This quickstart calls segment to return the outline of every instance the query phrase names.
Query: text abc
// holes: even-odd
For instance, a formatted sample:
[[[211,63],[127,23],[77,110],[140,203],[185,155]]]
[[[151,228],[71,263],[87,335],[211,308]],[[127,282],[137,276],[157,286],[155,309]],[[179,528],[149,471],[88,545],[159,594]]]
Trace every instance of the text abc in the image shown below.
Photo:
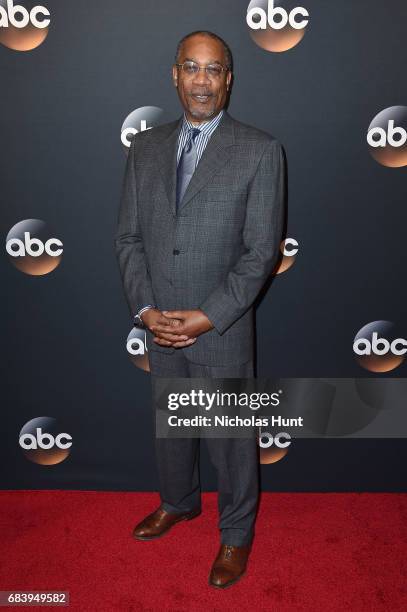
[[[121,133],[121,141],[124,146],[130,147],[132,141],[128,139],[128,135],[133,135],[133,136],[139,132],[145,131],[153,128],[151,127],[153,126],[147,127],[147,121],[145,120],[141,120],[140,123],[140,130],[135,129],[137,128],[131,127],[125,128]]]
[[[373,354],[381,356],[390,352],[395,355],[399,356],[404,355],[407,351],[407,341],[402,338],[395,339],[391,342],[384,338],[380,338],[377,332],[373,332],[371,343],[368,339],[360,338],[354,342],[353,349],[356,354],[360,356],[370,355]],[[381,344],[383,348],[379,348]],[[396,347],[400,344],[400,348]]]
[[[127,351],[133,356],[139,356],[143,355],[148,351],[146,343],[144,342],[139,338],[134,338],[129,339],[126,344]]]
[[[267,15],[264,9],[257,7],[251,8],[248,12],[246,18],[247,23],[250,28],[256,30],[260,29],[264,30],[267,29],[267,23],[273,29],[283,29],[288,23],[292,28],[297,30],[305,28],[308,23],[309,12],[303,7],[297,7],[293,9],[288,13],[283,7],[274,7],[274,0],[269,0],[268,5],[268,10]],[[261,19],[257,22],[252,19],[256,14]],[[274,18],[278,15],[282,18],[278,21]],[[301,20],[297,18],[299,15],[303,17]]]
[[[21,447],[25,450],[35,450],[39,448],[45,450],[49,450],[55,446],[61,449],[69,449],[72,445],[72,437],[66,433],[61,433],[54,437],[52,434],[42,432],[42,427],[36,429],[36,435],[28,433],[21,435],[19,441]],[[65,438],[66,442],[62,442]]]
[[[64,249],[60,248],[54,249],[50,248],[54,245],[60,247],[64,246],[59,239],[51,238],[44,243],[38,238],[31,238],[30,232],[24,232],[24,242],[18,238],[13,238],[7,241],[6,246],[7,253],[11,256],[16,257],[23,257],[27,255],[34,257],[40,257],[44,252],[48,255],[54,257],[61,255]],[[37,248],[35,249],[31,248],[34,244]],[[18,247],[17,249],[13,248],[14,246]]]
[[[50,17],[49,11],[43,6],[38,5],[34,7],[29,11],[24,7],[20,5],[14,5],[12,0],[7,0],[7,12],[4,7],[0,6],[0,27],[9,27],[9,25],[20,29],[26,27],[31,22],[34,27],[42,29],[46,28],[50,23],[50,18],[43,18],[38,21],[38,15],[42,15],[46,17]]]
[[[274,445],[279,448],[284,448],[288,447],[291,443],[291,437],[288,433],[282,432],[279,433],[274,436],[268,432],[261,432],[259,439],[259,444],[260,448],[268,448]],[[266,442],[263,441],[263,438],[267,438]]]
[[[367,141],[370,146],[375,148],[382,147],[382,148],[386,147],[387,143],[394,147],[401,147],[407,142],[407,131],[401,127],[394,127],[394,120],[388,120],[387,133],[385,129],[381,127],[375,127],[369,130],[367,137]],[[400,136],[396,141],[394,137],[396,135]],[[380,136],[376,140],[375,136]]]

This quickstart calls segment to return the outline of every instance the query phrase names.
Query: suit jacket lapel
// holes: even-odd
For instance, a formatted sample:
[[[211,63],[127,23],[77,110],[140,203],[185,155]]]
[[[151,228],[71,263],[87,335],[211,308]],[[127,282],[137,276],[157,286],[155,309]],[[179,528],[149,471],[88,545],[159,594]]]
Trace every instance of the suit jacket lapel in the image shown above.
[[[171,212],[175,217],[176,211],[176,182],[177,160],[177,152],[178,138],[183,119],[183,114],[179,119],[171,124],[170,132],[157,146],[157,155],[161,176],[164,183],[168,201]]]
[[[214,173],[218,171],[228,160],[230,156],[230,151],[229,147],[234,144],[233,120],[225,110],[217,127],[213,133],[205,149],[179,206],[180,210],[189,203],[192,199],[210,180]]]
[[[209,181],[214,173],[220,169],[228,160],[230,156],[228,149],[234,142],[233,120],[225,110],[217,127],[209,140],[180,204],[179,211],[188,204],[192,199]],[[174,127],[169,134],[159,145],[159,152],[158,157],[161,174],[165,185],[168,200],[172,214],[176,215],[176,192],[177,152],[178,136],[182,124],[183,116],[173,123]]]

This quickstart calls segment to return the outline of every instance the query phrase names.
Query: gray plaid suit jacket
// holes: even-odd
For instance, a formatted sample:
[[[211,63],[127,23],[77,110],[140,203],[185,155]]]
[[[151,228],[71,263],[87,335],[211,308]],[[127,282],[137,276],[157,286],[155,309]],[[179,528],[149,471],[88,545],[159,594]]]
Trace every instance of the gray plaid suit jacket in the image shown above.
[[[114,242],[126,299],[132,316],[143,306],[150,303],[163,310],[201,308],[215,328],[199,336],[193,345],[180,349],[159,346],[152,341],[153,335],[148,329],[146,334],[147,350],[168,353],[181,349],[190,361],[206,365],[226,365],[243,363],[253,358],[254,339],[253,303],[277,262],[283,229],[285,206],[285,163],[282,147],[275,138],[260,130],[235,120],[225,111],[219,124],[208,142],[176,214],[176,159],[178,135],[182,124],[182,115],[178,120],[136,134],[130,146],[119,209],[117,234]]]

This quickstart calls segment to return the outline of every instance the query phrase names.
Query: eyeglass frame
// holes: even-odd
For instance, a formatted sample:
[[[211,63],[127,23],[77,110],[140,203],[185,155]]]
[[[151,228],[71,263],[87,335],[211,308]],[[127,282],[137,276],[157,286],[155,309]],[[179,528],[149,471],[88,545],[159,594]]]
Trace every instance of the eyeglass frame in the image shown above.
[[[198,66],[198,71],[194,73],[194,76],[198,74],[200,70],[204,70],[206,74],[210,79],[210,76],[207,71],[208,66],[215,66],[215,65],[220,67],[222,71],[221,74],[224,72],[226,73],[232,70],[228,67],[225,67],[219,63],[214,63],[202,66],[196,62],[192,60],[185,60],[183,64],[175,63],[174,65],[181,68],[183,73],[185,72],[183,67],[185,63],[189,62]],[[220,74],[219,77],[221,76]]]

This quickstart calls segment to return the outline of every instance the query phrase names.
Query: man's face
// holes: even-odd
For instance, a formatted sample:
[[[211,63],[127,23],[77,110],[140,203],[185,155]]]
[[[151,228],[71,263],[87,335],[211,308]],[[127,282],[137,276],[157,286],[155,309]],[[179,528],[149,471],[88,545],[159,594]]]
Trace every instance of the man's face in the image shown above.
[[[201,70],[195,74],[189,75],[181,68],[173,65],[173,81],[178,90],[179,97],[188,120],[194,123],[198,123],[209,120],[220,112],[225,105],[227,93],[231,78],[231,72],[221,72],[220,76],[209,76],[205,70]],[[202,67],[209,65],[216,64],[226,67],[226,59],[223,45],[215,39],[204,35],[196,35],[187,39],[183,45],[177,63],[182,64],[186,61],[194,61]]]

